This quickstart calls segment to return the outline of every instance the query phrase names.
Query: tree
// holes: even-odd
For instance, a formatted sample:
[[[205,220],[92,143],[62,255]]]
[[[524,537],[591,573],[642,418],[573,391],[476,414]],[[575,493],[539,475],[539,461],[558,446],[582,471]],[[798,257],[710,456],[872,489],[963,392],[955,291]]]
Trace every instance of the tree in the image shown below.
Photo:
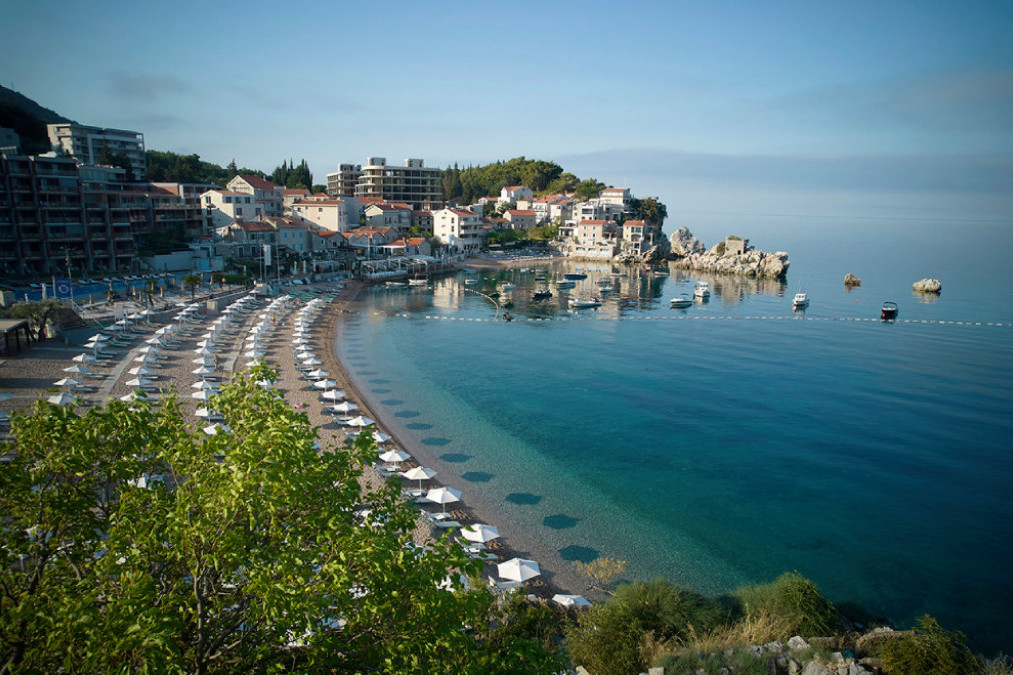
[[[588,179],[578,184],[575,189],[575,195],[578,200],[585,201],[598,197],[605,186],[606,185],[595,179]]]
[[[33,338],[37,340],[41,338],[49,321],[62,306],[61,301],[54,299],[48,299],[39,301],[18,302],[11,306],[6,313],[8,317],[18,319],[27,319],[29,331],[33,334]]]
[[[662,227],[667,216],[667,207],[655,197],[649,197],[642,199],[633,199],[631,202],[631,218],[635,219],[644,220],[647,225],[658,228]]]
[[[304,415],[255,382],[276,375],[262,366],[236,376],[212,401],[230,429],[210,436],[186,423],[177,398],[166,396],[158,412],[146,401],[129,404],[115,400],[82,413],[38,401],[29,416],[17,416],[13,423],[13,459],[0,470],[0,545],[0,670],[33,672],[88,671],[234,672],[238,671],[555,672],[562,667],[535,639],[502,633],[489,620],[498,614],[494,595],[482,585],[470,590],[439,585],[451,569],[476,579],[482,563],[469,559],[449,537],[421,549],[410,544],[417,511],[401,501],[401,487],[394,481],[367,492],[360,485],[361,468],[377,460],[376,446],[368,435],[344,447],[315,448],[317,433]]]
[[[200,286],[201,282],[200,276],[192,273],[183,277],[182,282],[184,288],[189,288],[191,292],[191,300],[195,299],[196,289]]]
[[[229,174],[234,175],[238,174],[238,167],[234,157],[227,166],[226,170]]]

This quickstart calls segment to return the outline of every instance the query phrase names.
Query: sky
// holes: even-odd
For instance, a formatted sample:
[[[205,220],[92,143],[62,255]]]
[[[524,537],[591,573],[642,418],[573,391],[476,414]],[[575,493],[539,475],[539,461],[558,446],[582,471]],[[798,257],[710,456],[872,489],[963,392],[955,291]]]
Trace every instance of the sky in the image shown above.
[[[271,171],[285,159],[307,160],[318,184],[341,163],[364,163],[367,157],[424,159],[427,166],[476,165],[520,156],[555,161],[568,171],[663,200],[674,226],[729,214],[1013,222],[1013,2],[997,1],[666,1],[430,2],[195,2],[160,3],[69,0],[3,0],[0,21],[0,83],[82,124],[142,131],[148,149],[198,154],[209,161]]]

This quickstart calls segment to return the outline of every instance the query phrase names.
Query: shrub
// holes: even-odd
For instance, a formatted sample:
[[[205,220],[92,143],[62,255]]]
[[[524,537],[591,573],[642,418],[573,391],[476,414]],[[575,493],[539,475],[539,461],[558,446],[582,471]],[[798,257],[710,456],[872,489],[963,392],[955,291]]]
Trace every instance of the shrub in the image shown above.
[[[581,613],[577,623],[568,627],[565,633],[568,650],[573,661],[583,666],[596,675],[625,675],[638,672],[644,668],[640,648],[644,636],[635,616],[627,607],[609,603],[596,605]]]
[[[743,587],[736,592],[736,596],[743,604],[747,614],[764,613],[787,620],[788,631],[777,638],[783,641],[796,634],[806,637],[831,635],[837,633],[841,627],[834,605],[822,595],[815,584],[797,572],[789,572],[782,575],[772,583],[764,585]]]
[[[878,655],[882,660],[883,672],[889,675],[915,675],[929,673],[944,675],[957,675],[982,671],[982,664],[964,643],[964,635],[960,632],[950,632],[942,628],[934,618],[926,614],[919,619],[911,634],[890,642],[884,643],[878,650]]]

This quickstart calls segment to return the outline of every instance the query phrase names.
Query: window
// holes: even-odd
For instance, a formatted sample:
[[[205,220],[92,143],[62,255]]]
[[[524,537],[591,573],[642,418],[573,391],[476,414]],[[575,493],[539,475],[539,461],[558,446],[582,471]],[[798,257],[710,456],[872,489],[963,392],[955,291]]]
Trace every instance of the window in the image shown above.
[[[236,208],[236,215],[242,215],[242,208]]]

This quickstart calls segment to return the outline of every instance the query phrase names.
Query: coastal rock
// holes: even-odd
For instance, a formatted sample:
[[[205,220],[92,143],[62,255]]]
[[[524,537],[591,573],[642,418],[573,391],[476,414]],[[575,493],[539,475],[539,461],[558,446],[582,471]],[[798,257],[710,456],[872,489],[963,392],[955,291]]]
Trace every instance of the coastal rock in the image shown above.
[[[852,287],[861,286],[862,280],[850,273],[847,273],[844,279],[844,285],[847,287]]]
[[[719,254],[720,247],[716,247],[705,253],[692,254],[675,260],[672,265],[677,268],[705,271],[754,277],[761,277],[779,279],[786,275],[790,263],[786,252],[767,252],[751,249],[742,254],[728,255]]]
[[[797,635],[790,638],[787,643],[787,647],[791,650],[803,650],[809,648],[809,644],[800,636]]]
[[[702,253],[706,250],[704,244],[697,239],[686,226],[682,226],[671,235],[670,240],[671,253],[676,256],[683,257],[697,253]]]
[[[941,290],[941,284],[939,280],[930,278],[926,278],[913,283],[913,290],[917,292],[930,293],[939,293]]]

